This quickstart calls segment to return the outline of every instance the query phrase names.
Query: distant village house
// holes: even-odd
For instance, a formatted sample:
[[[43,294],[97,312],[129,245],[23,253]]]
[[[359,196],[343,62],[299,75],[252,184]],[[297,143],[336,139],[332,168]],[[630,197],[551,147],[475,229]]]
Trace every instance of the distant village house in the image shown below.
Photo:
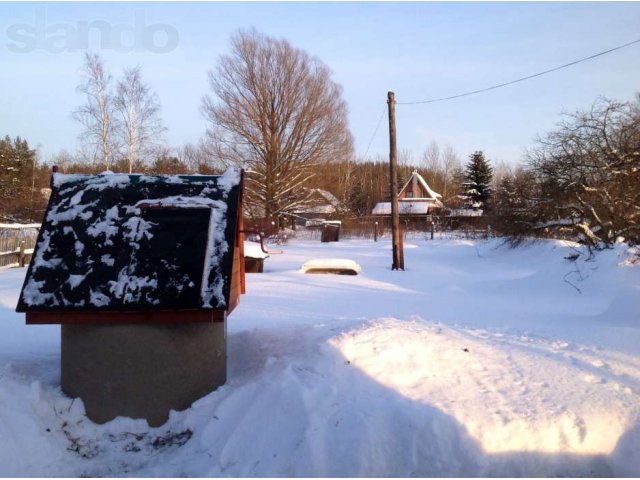
[[[321,225],[324,220],[333,220],[338,219],[345,209],[340,200],[328,191],[320,189],[311,189],[309,192],[309,198],[308,205],[301,208],[296,212],[297,220],[297,224],[301,226],[312,226]]]
[[[444,206],[441,201],[442,195],[432,190],[429,186],[424,178],[415,170],[398,195],[399,214],[401,218],[406,220],[413,219],[413,220],[426,219],[432,215],[438,214]],[[372,211],[372,215],[387,217],[391,215],[391,202],[378,202]]]

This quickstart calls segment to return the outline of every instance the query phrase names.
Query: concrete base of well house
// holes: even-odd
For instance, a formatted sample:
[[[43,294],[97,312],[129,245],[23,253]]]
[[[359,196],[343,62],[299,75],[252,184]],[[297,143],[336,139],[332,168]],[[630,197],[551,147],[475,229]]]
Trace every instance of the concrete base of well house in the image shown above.
[[[69,396],[82,398],[87,416],[96,423],[104,423],[118,416],[146,419],[151,427],[160,426],[168,420],[170,410],[183,410],[190,407],[192,403],[225,383],[226,379],[226,323],[194,323],[141,325],[135,324],[113,325],[62,325],[61,355],[62,359],[61,378],[62,390]]]

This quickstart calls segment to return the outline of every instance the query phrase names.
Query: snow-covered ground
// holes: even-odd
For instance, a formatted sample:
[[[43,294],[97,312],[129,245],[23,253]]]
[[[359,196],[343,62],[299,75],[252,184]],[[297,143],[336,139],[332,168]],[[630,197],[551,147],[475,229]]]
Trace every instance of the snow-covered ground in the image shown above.
[[[326,243],[295,240],[265,261],[265,273],[247,275],[247,293],[229,320],[229,375],[227,384],[182,412],[173,412],[167,425],[151,430],[144,421],[121,418],[100,426],[84,418],[82,402],[65,397],[59,389],[59,326],[24,326],[24,317],[13,312],[25,269],[0,269],[0,476],[613,476],[640,476],[640,266],[628,263],[628,249],[622,244],[591,259],[583,249],[561,242],[544,241],[510,250],[499,241],[418,240],[405,243],[405,272],[390,272],[391,255],[389,242],[353,241]],[[363,269],[358,276],[304,275],[299,266],[313,257],[354,259]],[[566,258],[579,253],[575,262]]]

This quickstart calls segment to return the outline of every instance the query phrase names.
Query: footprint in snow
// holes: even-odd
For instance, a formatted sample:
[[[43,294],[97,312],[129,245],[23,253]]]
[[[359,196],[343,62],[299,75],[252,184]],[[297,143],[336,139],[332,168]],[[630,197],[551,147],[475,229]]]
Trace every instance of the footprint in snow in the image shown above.
[[[582,377],[584,381],[590,384],[602,383],[606,383],[606,379],[597,376],[595,375],[587,374]]]

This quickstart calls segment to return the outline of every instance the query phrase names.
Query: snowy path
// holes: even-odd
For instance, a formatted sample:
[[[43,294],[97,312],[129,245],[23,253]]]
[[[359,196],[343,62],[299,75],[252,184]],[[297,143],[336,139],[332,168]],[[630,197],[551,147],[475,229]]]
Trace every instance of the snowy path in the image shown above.
[[[514,250],[499,246],[499,242],[417,241],[405,245],[407,272],[390,272],[390,246],[387,242],[348,241],[335,244],[296,241],[265,261],[265,274],[248,275],[247,292],[229,322],[229,381],[225,386],[195,403],[190,410],[174,413],[166,426],[150,430],[142,420],[119,419],[99,427],[84,419],[82,403],[65,398],[59,391],[58,327],[24,327],[22,317],[12,312],[24,272],[18,269],[0,270],[0,476],[609,476],[640,475],[640,305],[640,267],[625,265],[626,249],[621,246],[588,261],[584,252],[576,263],[564,259],[576,250],[559,242],[544,242]],[[306,260],[321,257],[353,259],[363,267],[361,276],[305,275],[297,271]]]

